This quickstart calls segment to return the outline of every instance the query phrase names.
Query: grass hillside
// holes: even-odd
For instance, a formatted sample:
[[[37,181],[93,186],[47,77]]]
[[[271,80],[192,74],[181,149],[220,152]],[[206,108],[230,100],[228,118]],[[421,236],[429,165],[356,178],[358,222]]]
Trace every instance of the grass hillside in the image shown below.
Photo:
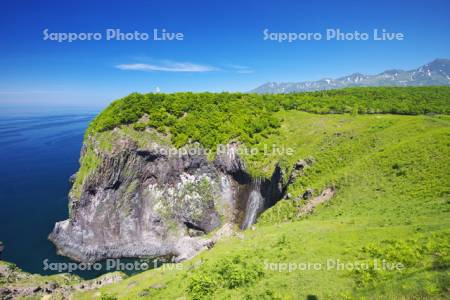
[[[237,236],[220,241],[215,247],[182,264],[182,269],[163,268],[147,271],[129,278],[118,284],[104,287],[99,291],[76,294],[75,299],[446,299],[450,296],[450,117],[443,115],[358,114],[361,104],[348,114],[314,114],[302,111],[308,109],[272,109],[270,118],[276,118],[276,134],[262,134],[254,147],[275,144],[279,147],[289,147],[295,151],[291,156],[279,154],[264,155],[260,153],[244,157],[252,168],[262,174],[269,173],[278,161],[286,168],[299,159],[311,158],[314,162],[289,188],[290,198],[280,201],[261,216],[255,230],[248,230]],[[298,217],[299,210],[305,205],[305,200],[297,199],[309,188],[317,194],[331,185],[337,190],[335,196],[308,217]],[[439,112],[448,112],[449,106],[448,88],[441,102]],[[381,263],[383,259],[391,266],[395,263],[398,268],[390,271],[373,262]],[[98,118],[90,130],[99,130],[101,122]],[[353,268],[341,266],[337,263],[351,263]],[[389,99],[382,99],[383,105],[389,105]],[[413,108],[411,100],[404,100]]]

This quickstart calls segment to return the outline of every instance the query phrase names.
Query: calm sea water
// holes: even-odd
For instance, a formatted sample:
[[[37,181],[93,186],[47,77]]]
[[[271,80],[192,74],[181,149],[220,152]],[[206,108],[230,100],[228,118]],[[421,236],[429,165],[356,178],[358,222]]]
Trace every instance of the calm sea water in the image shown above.
[[[56,250],[52,243],[47,240],[47,236],[51,231],[55,222],[67,218],[68,210],[68,202],[67,195],[70,187],[68,180],[69,176],[77,171],[79,155],[84,131],[96,113],[88,112],[72,114],[58,112],[21,115],[2,112],[0,119],[0,238],[6,247],[2,255],[3,260],[15,263],[19,267],[28,272],[44,274],[52,274],[56,271],[43,270],[43,262],[46,258],[51,262],[70,262],[66,258],[56,255]],[[94,271],[77,273],[86,278],[91,278],[102,273]]]

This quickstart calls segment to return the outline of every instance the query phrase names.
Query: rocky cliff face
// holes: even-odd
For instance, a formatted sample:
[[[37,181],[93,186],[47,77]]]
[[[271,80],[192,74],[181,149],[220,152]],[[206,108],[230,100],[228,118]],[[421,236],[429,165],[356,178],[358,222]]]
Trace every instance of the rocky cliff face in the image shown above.
[[[114,141],[111,151],[105,151],[97,140],[91,137],[86,141],[82,151],[82,158],[88,155],[95,155],[96,164],[70,193],[70,219],[56,223],[49,238],[58,248],[59,253],[79,261],[95,261],[107,258],[132,257],[170,257],[177,261],[190,258],[210,243],[203,235],[231,222],[239,224],[244,228],[252,224],[265,207],[272,205],[284,193],[279,170],[274,172],[273,180],[255,181],[245,172],[245,166],[236,153],[237,145],[228,145],[227,151],[217,156],[214,161],[210,161],[200,147],[192,147],[187,151],[176,151],[169,146],[150,141],[142,145],[129,136],[122,137]]]

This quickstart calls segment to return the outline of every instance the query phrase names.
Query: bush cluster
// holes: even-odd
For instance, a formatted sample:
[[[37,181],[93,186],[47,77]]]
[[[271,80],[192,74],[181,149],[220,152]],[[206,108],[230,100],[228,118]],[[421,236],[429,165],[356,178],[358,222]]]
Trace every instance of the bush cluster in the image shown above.
[[[265,274],[261,265],[253,262],[250,257],[245,257],[237,255],[232,257],[219,260],[219,261],[211,265],[204,265],[193,273],[188,280],[187,292],[192,299],[202,299],[210,297],[219,288],[234,289],[251,285]]]

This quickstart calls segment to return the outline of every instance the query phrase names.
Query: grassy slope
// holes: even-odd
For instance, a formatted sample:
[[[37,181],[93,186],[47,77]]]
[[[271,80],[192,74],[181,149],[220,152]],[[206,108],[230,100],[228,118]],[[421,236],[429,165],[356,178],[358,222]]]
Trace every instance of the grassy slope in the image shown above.
[[[241,277],[249,276],[249,282],[237,288],[212,288],[214,294],[208,294],[206,298],[225,299],[306,299],[308,295],[314,295],[321,299],[354,298],[362,297],[396,299],[449,297],[449,271],[450,185],[450,118],[436,116],[352,115],[316,115],[295,111],[277,113],[284,119],[280,134],[265,142],[295,148],[295,155],[285,159],[287,166],[301,158],[313,156],[317,162],[288,190],[294,197],[302,194],[306,188],[313,187],[317,192],[330,185],[337,187],[337,193],[330,203],[322,206],[312,215],[301,220],[295,218],[300,202],[285,199],[263,214],[255,231],[246,231],[243,238],[236,237],[220,242],[212,249],[183,264],[185,270],[173,271],[160,269],[148,271],[132,277],[119,284],[103,288],[101,293],[113,295],[121,299],[134,299],[140,294],[152,299],[174,299],[199,295],[186,292],[188,285],[194,282],[192,278],[202,278],[211,283],[218,277],[216,264],[230,263],[227,258],[241,256],[247,266],[231,265]],[[339,259],[344,262],[367,261],[375,257],[380,257],[405,264],[407,268],[402,271],[380,272],[371,270],[363,272],[330,270],[281,272],[264,269],[264,262],[323,263],[328,259]],[[251,167],[269,172],[279,157],[255,157]],[[261,277],[253,278],[244,271],[253,268],[264,272]],[[95,292],[76,295],[81,299],[91,299]],[[153,284],[163,284],[163,289],[151,289]]]

